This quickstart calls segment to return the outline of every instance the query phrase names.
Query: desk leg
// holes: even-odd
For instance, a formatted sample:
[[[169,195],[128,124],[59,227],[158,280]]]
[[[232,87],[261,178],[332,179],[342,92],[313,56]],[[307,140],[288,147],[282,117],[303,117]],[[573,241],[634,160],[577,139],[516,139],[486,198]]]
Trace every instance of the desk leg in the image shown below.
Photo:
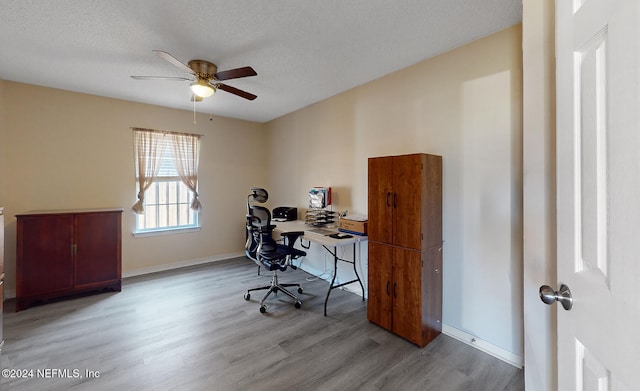
[[[354,272],[362,290],[362,301],[364,301],[365,300],[364,295],[365,295],[364,286],[359,276],[356,265],[356,243],[353,243],[353,260],[354,260],[353,264]],[[361,251],[360,244],[358,241],[358,250]],[[361,257],[358,257],[359,260],[361,260]]]
[[[337,265],[338,261],[337,252],[337,248],[334,248],[334,252],[332,253],[334,256],[334,270],[333,275],[324,303],[324,315],[326,318],[327,314],[327,304],[331,291],[334,287],[334,283],[336,278],[337,272]],[[325,247],[330,253],[332,252],[329,249]]]
[[[334,270],[332,279],[325,299],[324,306],[324,316],[327,316],[327,303],[332,289],[337,288],[353,283],[357,281],[360,285],[362,290],[362,301],[364,301],[364,287],[362,282],[357,271],[356,264],[356,243],[353,243],[353,261],[342,259],[337,256],[337,247],[334,247],[334,251],[331,251],[327,246],[323,245],[326,250],[333,255],[334,259]],[[349,281],[336,285],[334,285],[335,280],[337,275],[337,266],[339,260],[344,261],[342,262],[352,263],[354,270],[356,278],[357,279]]]

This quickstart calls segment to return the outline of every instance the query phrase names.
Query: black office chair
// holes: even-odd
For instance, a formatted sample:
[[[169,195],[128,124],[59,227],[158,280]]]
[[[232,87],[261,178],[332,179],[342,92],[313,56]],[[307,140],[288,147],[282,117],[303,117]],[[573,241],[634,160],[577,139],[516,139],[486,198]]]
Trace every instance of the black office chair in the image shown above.
[[[250,292],[258,290],[268,290],[260,303],[260,313],[266,313],[265,301],[271,293],[281,292],[292,298],[296,308],[300,308],[302,303],[293,293],[285,288],[290,287],[297,287],[297,292],[302,294],[303,290],[299,284],[282,284],[278,282],[278,271],[284,272],[289,266],[293,269],[297,268],[291,261],[307,254],[304,251],[294,248],[295,241],[303,235],[305,231],[285,232],[281,233],[285,244],[279,244],[272,236],[275,225],[271,225],[271,212],[266,208],[252,203],[252,202],[265,203],[268,198],[268,192],[261,188],[251,188],[251,193],[247,198],[246,233],[246,241],[245,250],[247,257],[257,263],[259,268],[263,267],[274,273],[270,285],[248,289],[244,296],[245,300],[250,300]]]

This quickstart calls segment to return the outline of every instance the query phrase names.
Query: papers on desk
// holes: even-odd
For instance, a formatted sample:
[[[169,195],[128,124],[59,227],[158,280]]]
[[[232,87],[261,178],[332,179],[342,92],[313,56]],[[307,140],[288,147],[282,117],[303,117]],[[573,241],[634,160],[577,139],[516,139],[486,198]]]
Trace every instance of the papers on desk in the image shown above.
[[[326,236],[332,235],[337,233],[337,231],[324,228],[311,228],[304,231],[306,232]]]
[[[363,214],[352,214],[343,217],[341,218],[348,220],[363,222],[368,221],[368,216]]]
[[[305,222],[307,225],[319,227],[325,226],[334,223],[335,219],[336,212],[328,210],[322,209],[308,209],[305,214]]]

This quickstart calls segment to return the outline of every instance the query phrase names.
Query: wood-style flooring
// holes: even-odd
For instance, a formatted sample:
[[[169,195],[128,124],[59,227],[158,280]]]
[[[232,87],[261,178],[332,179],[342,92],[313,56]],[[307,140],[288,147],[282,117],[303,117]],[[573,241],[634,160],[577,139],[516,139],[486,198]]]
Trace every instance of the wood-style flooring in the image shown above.
[[[368,322],[366,316],[366,303],[357,295],[336,288],[331,294],[327,317],[323,317],[323,304],[328,284],[299,270],[280,273],[280,282],[303,282],[302,309],[295,309],[290,299],[282,293],[269,300],[268,313],[260,314],[258,302],[263,293],[255,291],[250,301],[244,301],[243,294],[247,288],[269,283],[268,272],[258,276],[256,264],[243,258],[236,259],[124,279],[122,292],[101,294],[43,305],[15,313],[10,302],[5,303],[4,320],[5,345],[0,360],[3,369],[20,370],[21,378],[3,376],[0,383],[2,390],[290,390],[391,390],[484,391],[523,390],[523,371],[443,334],[422,349]]]

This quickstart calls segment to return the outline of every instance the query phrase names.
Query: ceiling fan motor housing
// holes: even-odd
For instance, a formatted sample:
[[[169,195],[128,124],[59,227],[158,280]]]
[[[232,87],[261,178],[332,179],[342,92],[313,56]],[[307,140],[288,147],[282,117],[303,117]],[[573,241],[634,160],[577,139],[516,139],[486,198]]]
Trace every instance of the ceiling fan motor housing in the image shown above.
[[[198,79],[202,79],[209,80],[215,79],[215,75],[217,72],[217,66],[210,62],[202,60],[192,60],[188,62],[188,66],[192,69],[198,78]]]
[[[248,100],[255,100],[257,96],[232,86],[223,83],[220,81],[248,77],[258,75],[252,67],[248,66],[218,72],[216,64],[203,60],[190,60],[187,66],[167,52],[159,50],[152,51],[159,57],[192,76],[195,76],[195,82],[192,78],[176,77],[150,76],[130,76],[134,79],[139,80],[151,80],[155,79],[166,80],[191,81],[190,88],[199,98],[210,96],[219,89]],[[193,101],[200,101],[197,97]]]

